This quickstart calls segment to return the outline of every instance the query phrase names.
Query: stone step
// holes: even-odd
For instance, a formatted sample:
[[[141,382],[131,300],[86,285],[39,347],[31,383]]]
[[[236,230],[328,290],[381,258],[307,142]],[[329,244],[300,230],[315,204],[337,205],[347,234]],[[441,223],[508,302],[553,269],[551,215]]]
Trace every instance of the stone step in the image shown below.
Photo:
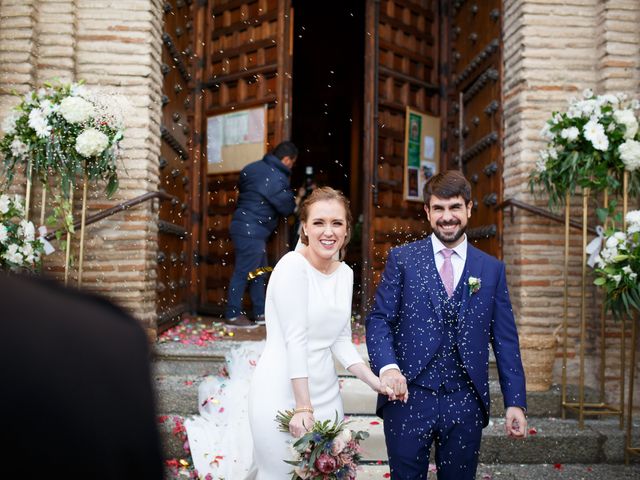
[[[637,480],[640,476],[640,465],[636,464],[627,466],[611,464],[541,464],[537,465],[525,464],[479,464],[476,478],[484,480],[538,480],[542,479],[557,480]],[[357,480],[380,480],[389,477],[389,467],[385,465],[362,465],[357,476]],[[166,480],[184,480],[190,478],[188,470],[180,473],[175,470],[167,470]],[[426,480],[437,480],[435,471],[430,471]]]
[[[521,464],[610,463],[622,463],[624,459],[623,450],[624,432],[618,428],[618,422],[611,420],[593,420],[587,423],[584,429],[580,430],[576,420],[564,420],[539,418],[531,419],[529,427],[536,432],[520,442],[507,438],[504,433],[504,419],[494,419],[484,431],[479,461],[486,463],[507,464],[513,463]],[[363,430],[370,433],[370,437],[362,443],[364,460],[372,462],[387,460],[382,421],[378,418],[371,416],[350,416],[352,430]],[[184,434],[180,433],[180,425],[185,419],[181,416],[170,416],[159,423],[166,458],[180,458],[186,456],[184,448]],[[636,435],[635,444],[640,443],[640,435]]]
[[[192,375],[155,375],[155,384],[159,411],[169,412],[184,415],[192,415],[198,412],[197,406],[198,386],[204,377]],[[345,412],[349,414],[374,414],[377,396],[368,386],[354,377],[340,377]],[[561,407],[561,391],[560,386],[554,385],[551,389],[545,392],[528,392],[528,417],[558,417],[562,416]],[[498,381],[490,381],[491,405],[491,417],[501,417],[504,413],[503,400]],[[574,400],[577,396],[577,388],[573,386],[568,386],[568,400]],[[587,401],[595,400],[595,391],[587,389]]]
[[[198,377],[214,374],[225,364],[225,355],[233,348],[239,345],[239,342],[231,341],[220,341],[215,343],[209,348],[205,348],[195,345],[186,345],[175,342],[171,342],[155,345],[153,351],[153,358],[152,367],[154,375],[188,375]]]

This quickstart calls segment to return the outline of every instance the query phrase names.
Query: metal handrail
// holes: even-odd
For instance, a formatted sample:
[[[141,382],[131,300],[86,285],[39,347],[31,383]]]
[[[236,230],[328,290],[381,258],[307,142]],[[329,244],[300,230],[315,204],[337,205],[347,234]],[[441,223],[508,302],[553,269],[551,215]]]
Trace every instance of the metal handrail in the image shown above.
[[[563,224],[565,223],[565,219],[564,215],[558,215],[541,208],[516,199],[511,198],[505,200],[494,208],[497,212],[510,206],[511,221],[513,222],[514,218],[514,207],[515,207],[557,222]],[[571,227],[582,230],[583,226],[582,223],[570,219],[569,223]],[[595,228],[587,225],[587,231],[595,235],[597,233]]]
[[[93,215],[89,217],[85,220],[85,226],[95,223],[103,219],[125,210],[129,209],[148,200],[158,198],[163,201],[170,200],[180,201],[174,196],[169,194],[162,190],[149,192],[122,203]],[[44,238],[48,241],[53,241],[56,237],[56,232],[65,230],[61,228],[48,233]],[[74,229],[79,230],[82,222],[79,220],[74,223]]]

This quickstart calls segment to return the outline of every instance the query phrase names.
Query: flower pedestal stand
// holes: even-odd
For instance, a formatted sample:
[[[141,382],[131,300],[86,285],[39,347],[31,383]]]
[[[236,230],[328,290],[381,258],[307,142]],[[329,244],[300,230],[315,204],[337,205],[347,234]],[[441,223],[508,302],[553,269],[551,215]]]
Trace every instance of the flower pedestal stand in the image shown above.
[[[579,364],[578,397],[577,401],[568,401],[567,396],[568,325],[569,283],[568,272],[570,240],[569,230],[570,226],[570,193],[566,194],[565,203],[564,275],[564,295],[562,333],[563,356],[562,381],[562,415],[565,419],[567,410],[577,411],[579,422],[579,429],[584,428],[584,420],[586,416],[600,416],[609,415],[619,417],[619,428],[623,430],[624,424],[625,361],[626,356],[625,347],[626,326],[623,318],[620,323],[620,345],[619,404],[610,404],[605,401],[605,374],[607,361],[606,350],[606,339],[608,331],[604,306],[602,308],[600,316],[599,346],[600,362],[600,369],[599,402],[585,402],[585,357],[587,337],[587,308],[586,301],[587,269],[587,255],[586,251],[588,230],[587,226],[590,189],[584,188],[582,192],[582,250],[581,295],[579,333]],[[625,171],[623,179],[623,193],[624,217],[627,212],[628,195],[627,190],[628,175]],[[605,207],[608,207],[608,196],[605,191]]]

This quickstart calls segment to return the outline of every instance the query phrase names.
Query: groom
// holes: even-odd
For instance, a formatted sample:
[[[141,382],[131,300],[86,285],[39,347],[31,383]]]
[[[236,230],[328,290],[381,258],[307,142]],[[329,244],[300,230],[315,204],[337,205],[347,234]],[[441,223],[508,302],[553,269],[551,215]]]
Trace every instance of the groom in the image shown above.
[[[449,171],[433,176],[424,187],[425,210],[433,232],[429,238],[391,249],[374,304],[366,322],[367,345],[373,371],[380,374],[382,382],[394,390],[396,401],[379,396],[377,412],[383,419],[392,480],[427,479],[430,448],[434,441],[439,480],[475,479],[482,430],[488,423],[490,407],[488,376],[490,342],[494,351],[506,410],[506,434],[515,438],[523,438],[527,431],[525,380],[519,349],[518,337],[507,288],[504,264],[469,244],[465,232],[472,210],[471,185],[459,171]]]

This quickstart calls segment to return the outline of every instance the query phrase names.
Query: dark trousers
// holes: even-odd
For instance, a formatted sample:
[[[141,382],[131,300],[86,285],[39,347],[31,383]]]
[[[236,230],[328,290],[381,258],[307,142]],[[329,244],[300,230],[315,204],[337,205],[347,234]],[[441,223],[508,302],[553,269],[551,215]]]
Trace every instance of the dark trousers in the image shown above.
[[[466,386],[459,390],[447,393],[442,387],[436,392],[410,383],[409,388],[409,401],[405,404],[399,401],[389,402],[383,409],[385,437],[391,471],[391,478],[395,480],[423,480],[427,478],[431,445],[435,442],[435,454],[438,480],[470,480],[475,479],[483,425],[483,413],[480,399],[471,387]]]
[[[225,314],[226,318],[232,318],[242,314],[242,302],[245,290],[249,282],[249,291],[254,315],[263,315],[265,306],[265,276],[261,275],[250,281],[247,278],[248,274],[260,267],[267,266],[266,241],[245,236],[231,235],[235,253],[235,264],[229,287],[227,303]]]

